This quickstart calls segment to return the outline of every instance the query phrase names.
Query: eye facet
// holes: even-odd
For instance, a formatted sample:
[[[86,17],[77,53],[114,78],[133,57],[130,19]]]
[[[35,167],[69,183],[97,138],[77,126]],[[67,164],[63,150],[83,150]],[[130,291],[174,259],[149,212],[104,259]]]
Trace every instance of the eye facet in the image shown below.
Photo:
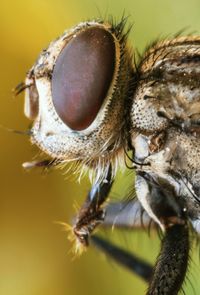
[[[116,53],[114,39],[110,32],[101,27],[90,27],[73,36],[65,46],[58,57],[53,71],[52,80],[52,96],[55,109],[58,115],[67,126],[74,130],[82,130],[87,128],[93,122],[103,103],[110,86],[114,74]]]

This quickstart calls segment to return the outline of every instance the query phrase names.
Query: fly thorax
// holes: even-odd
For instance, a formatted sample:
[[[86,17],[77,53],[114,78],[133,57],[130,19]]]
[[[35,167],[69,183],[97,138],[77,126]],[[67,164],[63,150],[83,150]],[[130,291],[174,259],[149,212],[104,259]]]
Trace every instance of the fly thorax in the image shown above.
[[[137,130],[143,133],[150,134],[154,133],[155,132],[163,130],[167,127],[168,123],[167,120],[159,115],[160,105],[163,101],[158,100],[156,96],[154,96],[151,85],[147,83],[147,84],[142,85],[144,84],[140,83],[135,93],[134,98],[134,99],[131,110],[131,127],[135,130]]]

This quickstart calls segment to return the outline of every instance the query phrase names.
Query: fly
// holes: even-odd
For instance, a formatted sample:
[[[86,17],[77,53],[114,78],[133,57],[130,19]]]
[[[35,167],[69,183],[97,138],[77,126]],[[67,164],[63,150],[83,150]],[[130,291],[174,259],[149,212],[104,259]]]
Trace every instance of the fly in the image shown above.
[[[93,186],[80,210],[72,227],[72,232],[77,252],[91,243],[109,255],[119,263],[127,267],[148,282],[147,295],[174,295],[179,292],[186,275],[191,245],[190,236],[191,227],[198,232],[200,219],[200,48],[200,36],[177,37],[153,43],[144,53],[139,62],[135,63],[134,52],[128,41],[128,34],[130,29],[126,30],[126,17],[119,22],[95,20],[81,23],[66,32],[53,42],[43,51],[34,65],[28,73],[25,82],[16,88],[18,93],[25,89],[25,115],[33,122],[30,135],[32,143],[37,145],[52,159],[39,162],[26,163],[25,167],[62,165],[75,161],[80,175],[85,169],[91,171]],[[162,230],[164,236],[162,240],[161,249],[154,267],[92,233],[99,226],[131,227],[132,229],[140,227],[147,228],[151,221]],[[125,206],[122,202],[111,204],[106,203],[110,191],[118,168],[128,156],[131,161],[130,169],[135,169],[136,178],[135,187],[137,198]]]

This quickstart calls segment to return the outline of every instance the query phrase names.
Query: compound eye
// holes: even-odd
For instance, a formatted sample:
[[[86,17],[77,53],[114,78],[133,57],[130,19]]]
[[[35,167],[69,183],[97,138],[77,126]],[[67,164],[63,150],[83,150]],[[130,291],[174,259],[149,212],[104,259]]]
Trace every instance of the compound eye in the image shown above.
[[[112,81],[115,68],[115,62],[116,54],[114,38],[110,32],[103,28],[97,27],[90,27],[72,37],[62,50],[56,61],[53,72],[52,79],[52,94],[54,107],[61,120],[69,127],[74,130],[84,130],[93,122],[103,103]]]

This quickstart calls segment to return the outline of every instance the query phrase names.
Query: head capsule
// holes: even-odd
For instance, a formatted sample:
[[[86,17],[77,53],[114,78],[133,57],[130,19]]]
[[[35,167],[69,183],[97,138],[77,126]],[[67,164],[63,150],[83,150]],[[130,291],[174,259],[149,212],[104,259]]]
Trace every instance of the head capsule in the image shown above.
[[[48,48],[42,52],[35,64],[29,72],[26,79],[27,89],[25,103],[25,113],[33,122],[31,141],[52,157],[62,162],[67,162],[76,160],[93,167],[100,166],[104,168],[108,167],[111,161],[117,157],[124,144],[123,131],[126,113],[125,106],[130,95],[133,70],[130,51],[127,45],[127,35],[124,31],[125,18],[117,25],[100,21],[84,22],[69,30],[50,44]]]

